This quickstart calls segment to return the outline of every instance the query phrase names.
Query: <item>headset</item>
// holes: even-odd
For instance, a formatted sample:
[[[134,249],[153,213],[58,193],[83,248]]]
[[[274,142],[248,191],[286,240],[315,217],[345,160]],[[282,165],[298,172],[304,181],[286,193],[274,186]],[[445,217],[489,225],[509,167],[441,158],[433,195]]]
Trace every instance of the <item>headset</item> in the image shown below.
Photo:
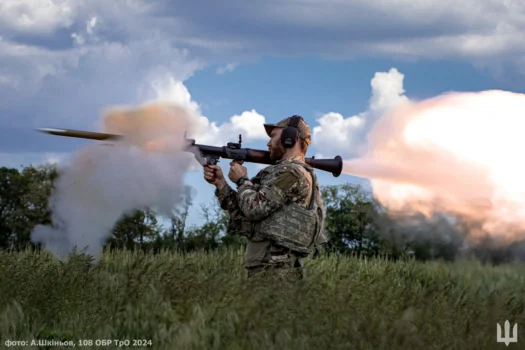
[[[284,148],[293,148],[295,145],[299,136],[298,124],[303,118],[297,115],[293,115],[290,119],[286,128],[282,131],[281,138],[281,143]]]

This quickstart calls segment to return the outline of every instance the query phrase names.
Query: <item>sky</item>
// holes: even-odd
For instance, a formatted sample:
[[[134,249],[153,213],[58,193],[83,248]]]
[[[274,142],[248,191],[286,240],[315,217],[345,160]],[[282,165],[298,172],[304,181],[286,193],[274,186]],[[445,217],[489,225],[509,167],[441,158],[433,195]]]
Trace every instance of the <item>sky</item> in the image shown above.
[[[356,156],[365,147],[367,131],[379,117],[405,99],[421,100],[452,91],[479,91],[497,89],[525,93],[525,43],[521,34],[525,28],[525,3],[520,0],[448,1],[392,1],[290,0],[257,2],[233,0],[220,1],[107,0],[0,0],[0,165],[14,167],[45,162],[62,162],[91,141],[56,137],[35,132],[34,128],[53,127],[98,131],[102,112],[107,107],[117,105],[137,105],[153,99],[181,103],[200,116],[205,126],[195,137],[197,142],[220,146],[237,139],[241,132],[244,147],[266,149],[267,139],[262,123],[277,121],[294,114],[302,115],[313,131],[313,143],[307,155],[330,158],[339,155],[346,159]],[[205,182],[200,171],[187,174],[186,183],[194,188],[195,202],[189,224],[200,224],[199,205],[213,202],[213,187]],[[344,174],[337,178],[327,173],[317,172],[321,185],[357,183],[367,186],[367,180]],[[249,175],[255,175],[260,166],[248,165]],[[220,164],[227,174],[229,160],[221,160]]]

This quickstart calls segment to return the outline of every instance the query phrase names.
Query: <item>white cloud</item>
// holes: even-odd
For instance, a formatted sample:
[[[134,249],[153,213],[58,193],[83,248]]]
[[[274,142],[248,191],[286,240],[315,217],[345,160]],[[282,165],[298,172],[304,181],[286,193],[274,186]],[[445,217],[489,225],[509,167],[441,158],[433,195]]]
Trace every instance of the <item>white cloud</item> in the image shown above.
[[[228,122],[219,125],[215,122],[211,122],[205,117],[201,117],[200,129],[196,131],[194,135],[199,141],[201,143],[218,146],[222,146],[229,142],[237,142],[239,134],[241,134],[243,138],[243,143],[269,139],[262,124],[265,124],[265,117],[253,109],[250,111],[245,111],[238,115],[232,116]]]
[[[340,113],[332,112],[327,113],[320,117],[317,121],[319,125],[315,126],[312,131],[313,143],[318,151],[317,157],[323,158],[328,156],[324,154],[328,150],[344,157],[350,157],[355,156],[364,151],[366,147],[365,143],[366,133],[378,118],[400,104],[408,101],[403,86],[404,75],[393,68],[386,72],[380,72],[376,73],[371,81],[372,94],[368,109],[363,113],[345,118]]]
[[[237,63],[228,63],[227,65],[217,68],[216,73],[219,74],[224,74],[228,72],[232,72],[238,65]]]
[[[19,88],[16,94],[23,93],[27,96],[38,90],[41,86],[41,82],[45,77],[56,75],[64,71],[63,68],[69,65],[74,64],[75,56],[73,52],[63,53],[58,53],[43,48],[16,43],[2,37],[0,37],[0,72],[6,75],[10,76],[10,81],[14,83]]]
[[[235,115],[230,118],[230,122],[221,126],[222,130],[228,134],[236,132],[241,132],[247,136],[251,140],[258,140],[267,139],[268,137],[264,128],[262,125],[265,123],[265,117],[253,109],[250,111],[245,111],[240,115]]]
[[[149,79],[152,73],[164,74],[168,71],[179,80],[187,79],[199,67],[194,64],[196,58],[190,58],[188,50],[173,44],[170,33],[163,31],[161,27],[151,26],[147,19],[152,20],[152,16],[147,14],[152,8],[150,3],[139,0],[94,0],[87,2],[76,0],[2,0],[0,7],[0,75],[13,75],[9,81],[24,82],[24,92],[31,94],[40,89],[42,80],[47,77],[61,75],[73,76],[80,71],[102,71],[104,74],[88,74],[82,78],[82,85],[88,85],[94,80],[109,87],[123,80],[129,80],[131,75],[143,79]],[[32,19],[26,24],[22,19],[27,17]],[[112,71],[113,77],[106,75]]]
[[[44,34],[48,34],[59,28],[66,28],[71,26],[74,22],[76,16],[76,12],[72,1],[68,0],[3,0],[0,4],[0,28],[21,33]]]
[[[86,31],[89,35],[93,35],[94,34],[94,30],[97,23],[97,18],[98,17],[94,16],[87,22],[86,27]]]
[[[71,34],[71,37],[76,41],[74,42],[78,45],[83,45],[87,42],[85,41],[91,42],[93,43],[98,41],[98,37],[95,34],[95,28],[99,19],[95,16],[92,16],[86,23],[84,30],[85,34],[83,34],[75,32]]]
[[[196,116],[201,114],[201,110],[199,105],[191,99],[191,95],[186,86],[180,81],[172,77],[164,77],[153,80],[151,84],[154,91],[156,100],[164,102],[172,102],[180,105],[184,107]]]
[[[408,101],[407,97],[403,95],[405,91],[403,85],[404,75],[394,68],[393,68],[386,72],[377,72],[371,81],[372,95],[370,102],[370,110],[375,117],[377,117],[389,110],[400,103]]]
[[[45,127],[60,127],[76,129],[99,129],[101,112],[111,105],[136,105],[156,96],[156,84],[163,81],[174,82],[171,86],[176,91],[166,92],[173,98],[185,99],[183,82],[204,66],[204,62],[183,46],[177,46],[172,39],[172,33],[162,30],[149,12],[153,8],[151,3],[135,0],[94,0],[87,2],[76,0],[8,1],[0,0],[0,128],[1,165],[18,167],[22,164],[36,164],[56,160],[62,150],[66,155],[81,144],[77,140],[31,135],[31,129]]]
[[[102,109],[113,104],[136,104],[144,101],[154,94],[155,85],[160,78],[182,82],[203,66],[202,62],[191,57],[187,50],[173,47],[169,41],[162,37],[124,43],[103,41],[78,46],[65,51],[50,50],[34,46],[14,43],[5,39],[0,40],[0,74],[3,78],[0,85],[0,95],[3,101],[1,108],[6,111],[0,117],[0,123],[25,127],[40,127],[51,124],[93,128]],[[21,119],[2,119],[14,115],[22,115]],[[32,104],[26,103],[31,98]]]
[[[226,145],[227,142],[238,142],[238,135],[242,133],[243,141],[249,142],[268,139],[268,137],[263,126],[265,122],[265,117],[253,109],[249,111],[243,111],[241,114],[232,116],[229,121],[219,125],[215,122],[210,121],[207,117],[203,115],[200,107],[198,103],[192,100],[191,95],[187,88],[183,83],[172,78],[156,79],[152,84],[155,95],[154,99],[158,101],[176,103],[183,106],[191,112],[196,121],[194,130],[188,130],[188,136],[196,139],[198,143],[219,146]]]
[[[73,33],[72,32],[71,36],[75,41],[75,43],[79,45],[83,45],[85,43],[85,39],[84,38],[81,34]]]

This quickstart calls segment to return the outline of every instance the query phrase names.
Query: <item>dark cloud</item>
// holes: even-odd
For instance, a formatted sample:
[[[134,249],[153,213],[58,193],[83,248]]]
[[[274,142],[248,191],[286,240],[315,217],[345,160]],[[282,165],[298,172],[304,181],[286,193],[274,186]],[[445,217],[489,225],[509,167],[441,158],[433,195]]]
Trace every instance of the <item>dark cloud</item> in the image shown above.
[[[442,17],[429,13],[424,20],[407,20],[406,16],[390,16],[386,6],[375,6],[374,1],[369,4],[361,3],[343,3],[333,4],[321,2],[296,2],[292,1],[255,3],[249,4],[243,1],[235,0],[216,2],[205,0],[175,2],[165,1],[154,15],[161,17],[171,16],[177,21],[183,21],[189,34],[201,37],[229,39],[241,38],[250,39],[270,39],[278,45],[288,40],[299,40],[307,47],[309,41],[314,40],[317,45],[322,41],[344,41],[388,40],[403,38],[419,38],[461,34],[488,29],[489,23],[474,23],[452,12],[447,16]]]
[[[509,6],[495,1],[476,2],[466,1],[459,5],[445,2],[431,2],[417,3],[406,1],[397,2],[367,1],[344,2],[340,1],[287,1],[245,2],[238,0],[215,2],[203,0],[173,2],[166,0],[161,0],[151,13],[162,20],[164,28],[174,30],[174,36],[179,42],[227,56],[240,55],[279,54],[289,55],[314,54],[349,58],[358,55],[387,55],[398,54],[429,58],[436,55],[452,58],[471,59],[489,56],[493,58],[495,53],[514,52],[516,39],[509,39],[509,33],[517,35],[523,29],[524,7],[517,8],[514,16],[509,16]],[[524,45],[520,44],[518,49],[523,53]]]
[[[57,51],[71,49],[74,47],[74,40],[71,36],[72,31],[70,29],[60,28],[54,32],[53,36],[46,36],[36,35],[32,33],[10,33],[8,31],[4,38],[22,45],[34,46],[36,47],[53,51]]]

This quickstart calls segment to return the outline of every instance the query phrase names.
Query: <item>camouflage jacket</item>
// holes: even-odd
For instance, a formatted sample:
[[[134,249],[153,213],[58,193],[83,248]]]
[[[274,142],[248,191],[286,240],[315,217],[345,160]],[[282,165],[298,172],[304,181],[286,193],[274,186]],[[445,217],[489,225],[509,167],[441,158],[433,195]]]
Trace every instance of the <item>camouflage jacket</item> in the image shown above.
[[[265,219],[288,203],[295,202],[305,207],[309,204],[312,191],[312,178],[304,167],[293,162],[304,162],[304,157],[294,157],[289,159],[278,161],[275,165],[269,166],[262,170],[254,177],[250,179],[251,184],[244,184],[235,191],[227,184],[215,193],[219,201],[221,208],[228,211],[230,218],[228,230],[230,234],[238,234],[248,238],[248,243],[246,255],[246,266],[261,264],[267,250],[272,248],[273,243],[253,231],[254,223]],[[317,243],[325,243],[324,233],[320,235]],[[318,190],[317,203],[322,206],[322,201]],[[314,185],[319,188],[318,182]]]

